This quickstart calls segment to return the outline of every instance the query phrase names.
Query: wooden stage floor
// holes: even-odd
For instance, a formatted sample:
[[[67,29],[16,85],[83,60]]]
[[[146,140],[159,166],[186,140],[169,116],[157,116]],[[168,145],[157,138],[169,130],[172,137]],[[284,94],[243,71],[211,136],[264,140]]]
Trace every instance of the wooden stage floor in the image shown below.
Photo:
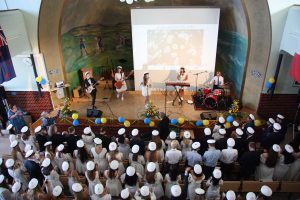
[[[103,111],[103,116],[110,118],[114,116],[122,116],[127,119],[143,119],[139,116],[145,109],[144,98],[139,91],[127,91],[124,97],[124,101],[117,99],[114,91],[110,90],[103,90],[102,88],[98,88],[96,103],[96,107],[102,111]],[[194,109],[194,105],[191,105],[186,102],[181,106],[176,102],[173,107],[172,102],[175,96],[170,92],[167,96],[167,101],[166,112],[170,118],[174,118],[183,117],[189,120],[196,120],[200,119],[200,114],[207,110],[199,111]],[[86,109],[91,107],[91,100],[86,97],[79,98],[81,99],[74,98],[70,108],[79,111],[79,115],[82,117],[86,116]],[[160,111],[165,111],[165,99],[164,92],[153,92],[150,98]],[[187,93],[184,98],[185,101],[192,100],[191,92],[185,92]]]

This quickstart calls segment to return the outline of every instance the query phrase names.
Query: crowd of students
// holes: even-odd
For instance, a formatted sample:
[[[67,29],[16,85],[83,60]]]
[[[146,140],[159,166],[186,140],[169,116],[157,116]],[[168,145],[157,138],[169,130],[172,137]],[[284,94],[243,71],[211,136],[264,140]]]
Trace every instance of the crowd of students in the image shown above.
[[[277,115],[276,121],[270,118],[260,138],[261,148],[257,149],[257,142],[255,138],[254,116],[250,114],[245,124],[241,125],[236,121],[232,122],[232,128],[225,129],[225,121],[224,117],[219,117],[213,129],[205,128],[203,136],[193,139],[189,131],[184,131],[182,136],[174,131],[170,131],[169,135],[165,140],[161,139],[159,130],[153,130],[148,142],[141,138],[143,134],[137,129],[133,129],[130,133],[124,128],[119,129],[116,137],[108,137],[102,129],[99,133],[94,133],[91,127],[86,127],[81,136],[75,134],[75,127],[69,127],[68,131],[58,132],[55,124],[48,127],[36,127],[34,135],[25,125],[21,130],[21,135],[15,133],[12,124],[7,127],[10,133],[11,158],[5,159],[0,159],[1,170],[0,181],[0,199],[29,199],[65,199],[68,195],[78,200],[92,199],[92,200],[117,198],[124,199],[202,199],[212,200],[223,199],[231,200],[238,199],[270,199],[272,195],[272,189],[265,184],[261,189],[259,195],[249,191],[246,196],[235,194],[231,189],[225,193],[219,192],[223,181],[239,179],[245,180],[252,179],[267,181],[278,180],[299,180],[300,162],[300,141],[298,136],[288,144],[282,145],[287,129],[283,115]],[[239,172],[236,177],[233,171],[239,161]],[[65,175],[68,185],[63,185],[61,175]],[[85,177],[85,185],[80,181],[83,176]],[[183,164],[185,169],[180,171]]]

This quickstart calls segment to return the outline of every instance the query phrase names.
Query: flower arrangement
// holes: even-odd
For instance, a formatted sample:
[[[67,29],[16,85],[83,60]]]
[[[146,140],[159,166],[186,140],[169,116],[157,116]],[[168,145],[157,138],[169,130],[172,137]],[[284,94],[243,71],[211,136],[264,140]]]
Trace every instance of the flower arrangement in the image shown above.
[[[158,108],[154,105],[152,101],[148,101],[150,102],[147,104],[146,103],[145,110],[142,114],[142,117],[154,118],[158,118],[159,117],[159,113]]]
[[[65,98],[64,101],[64,105],[61,111],[62,116],[63,118],[72,116],[73,113],[79,113],[75,110],[71,110],[70,105],[71,107],[71,103],[69,98]]]
[[[240,106],[239,105],[239,100],[235,99],[234,101],[233,99],[233,102],[230,107],[228,112],[229,114],[237,116],[238,115]]]

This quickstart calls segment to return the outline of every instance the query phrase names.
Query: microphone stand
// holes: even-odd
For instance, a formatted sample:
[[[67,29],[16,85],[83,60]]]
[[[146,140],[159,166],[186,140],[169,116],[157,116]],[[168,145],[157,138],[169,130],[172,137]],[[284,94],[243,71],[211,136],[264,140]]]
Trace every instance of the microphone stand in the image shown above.
[[[202,72],[201,72],[194,74],[192,74],[196,76],[196,81],[195,79],[196,84],[195,95],[197,94],[197,89],[198,91],[197,84],[199,74],[202,74],[208,72],[206,71]]]

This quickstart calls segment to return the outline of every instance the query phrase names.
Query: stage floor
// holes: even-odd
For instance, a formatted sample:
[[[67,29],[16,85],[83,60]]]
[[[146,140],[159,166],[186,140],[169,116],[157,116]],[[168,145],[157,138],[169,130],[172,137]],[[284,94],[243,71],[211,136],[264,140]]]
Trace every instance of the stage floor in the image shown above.
[[[122,116],[128,119],[141,119],[140,115],[145,109],[144,98],[139,91],[127,91],[124,96],[124,102],[116,98],[116,93],[111,90],[103,90],[102,88],[98,88],[96,103],[96,107],[102,111],[103,111],[103,116],[111,118],[114,114],[115,117]],[[190,120],[196,120],[200,119],[200,114],[205,110],[201,111],[196,111],[193,104],[189,104],[185,101],[192,100],[191,92],[185,92],[187,93],[184,98],[185,102],[182,106],[179,105],[177,99],[174,106],[172,105],[172,101],[174,98],[174,92],[169,92],[167,96],[167,102],[166,111],[170,118],[174,118],[183,117]],[[91,108],[91,98],[83,97],[79,99],[74,98],[70,108],[79,111],[80,116],[86,116],[86,108]],[[164,92],[153,92],[150,98],[152,102],[156,105],[159,111],[165,112],[165,97]]]

